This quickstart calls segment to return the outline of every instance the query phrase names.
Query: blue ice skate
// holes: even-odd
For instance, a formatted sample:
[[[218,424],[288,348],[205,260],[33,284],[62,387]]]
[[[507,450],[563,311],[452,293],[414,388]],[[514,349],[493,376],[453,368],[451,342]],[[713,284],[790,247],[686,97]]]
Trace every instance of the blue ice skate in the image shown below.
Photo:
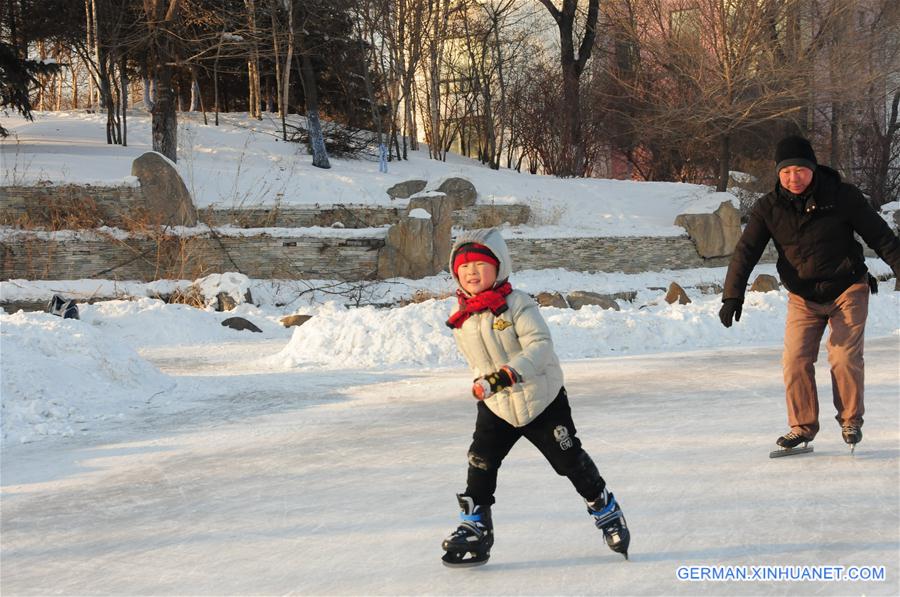
[[[595,524],[602,532],[610,549],[621,554],[628,560],[627,550],[630,542],[630,534],[621,508],[615,499],[613,494],[608,492],[605,487],[600,496],[592,502],[587,502],[587,511],[595,520]]]
[[[446,552],[442,557],[443,564],[449,567],[467,567],[484,565],[490,557],[490,549],[493,544],[493,530],[490,506],[476,505],[472,497],[460,494],[456,494],[461,511],[460,515],[461,523],[442,543],[442,547]]]

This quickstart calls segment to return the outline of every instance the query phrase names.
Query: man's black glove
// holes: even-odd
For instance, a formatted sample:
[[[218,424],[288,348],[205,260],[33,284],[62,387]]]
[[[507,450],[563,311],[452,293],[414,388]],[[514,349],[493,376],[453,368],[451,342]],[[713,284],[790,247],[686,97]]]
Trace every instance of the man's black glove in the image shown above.
[[[723,304],[719,312],[719,319],[726,328],[732,327],[732,320],[739,321],[741,316],[743,299],[738,298],[730,298],[726,299],[723,299]]]

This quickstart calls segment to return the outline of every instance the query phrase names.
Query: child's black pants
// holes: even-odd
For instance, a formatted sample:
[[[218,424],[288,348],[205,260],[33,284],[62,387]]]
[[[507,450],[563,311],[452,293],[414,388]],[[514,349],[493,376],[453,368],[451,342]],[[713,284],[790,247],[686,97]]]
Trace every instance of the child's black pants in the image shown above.
[[[597,498],[605,487],[605,483],[590,456],[583,450],[574,425],[565,388],[561,389],[553,402],[534,420],[522,427],[515,427],[496,415],[481,401],[477,406],[478,412],[473,440],[468,453],[468,467],[466,495],[473,497],[476,504],[493,505],[497,482],[498,470],[503,460],[521,436],[527,438],[545,457],[559,475],[568,477],[579,494],[587,500],[592,501]]]

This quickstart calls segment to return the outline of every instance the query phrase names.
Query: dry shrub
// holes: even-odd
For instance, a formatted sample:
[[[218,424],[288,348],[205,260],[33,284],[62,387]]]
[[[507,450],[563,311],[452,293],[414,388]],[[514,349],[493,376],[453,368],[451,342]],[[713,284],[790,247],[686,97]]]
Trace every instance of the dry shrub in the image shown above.
[[[206,304],[204,296],[197,287],[192,285],[184,289],[176,289],[172,294],[168,296],[166,302],[172,304],[182,304],[205,310]]]
[[[441,300],[455,296],[455,291],[434,292],[424,289],[417,289],[410,298],[398,301],[397,305],[401,307],[413,304],[418,304],[430,300]]]
[[[52,231],[93,228],[105,225],[107,217],[91,196],[79,196],[73,193],[67,193],[63,196],[56,196],[48,198],[44,201],[32,203],[26,209],[25,213],[19,216],[13,224],[19,229],[34,229],[39,228]]]

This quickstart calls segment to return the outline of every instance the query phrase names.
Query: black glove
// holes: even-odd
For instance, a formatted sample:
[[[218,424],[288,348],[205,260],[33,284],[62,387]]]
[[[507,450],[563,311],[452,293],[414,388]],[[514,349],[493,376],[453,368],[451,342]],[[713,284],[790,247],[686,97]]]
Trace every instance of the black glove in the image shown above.
[[[878,294],[878,279],[871,275],[872,274],[867,274],[867,280],[871,295],[872,294]]]
[[[727,328],[731,327],[733,318],[736,321],[740,321],[743,299],[737,298],[729,298],[727,299],[723,299],[723,304],[719,312],[719,318],[723,325]]]
[[[499,370],[486,376],[478,378],[474,382],[472,390],[473,396],[479,400],[483,400],[500,391],[515,384],[519,379],[518,374],[511,367],[505,366]]]

